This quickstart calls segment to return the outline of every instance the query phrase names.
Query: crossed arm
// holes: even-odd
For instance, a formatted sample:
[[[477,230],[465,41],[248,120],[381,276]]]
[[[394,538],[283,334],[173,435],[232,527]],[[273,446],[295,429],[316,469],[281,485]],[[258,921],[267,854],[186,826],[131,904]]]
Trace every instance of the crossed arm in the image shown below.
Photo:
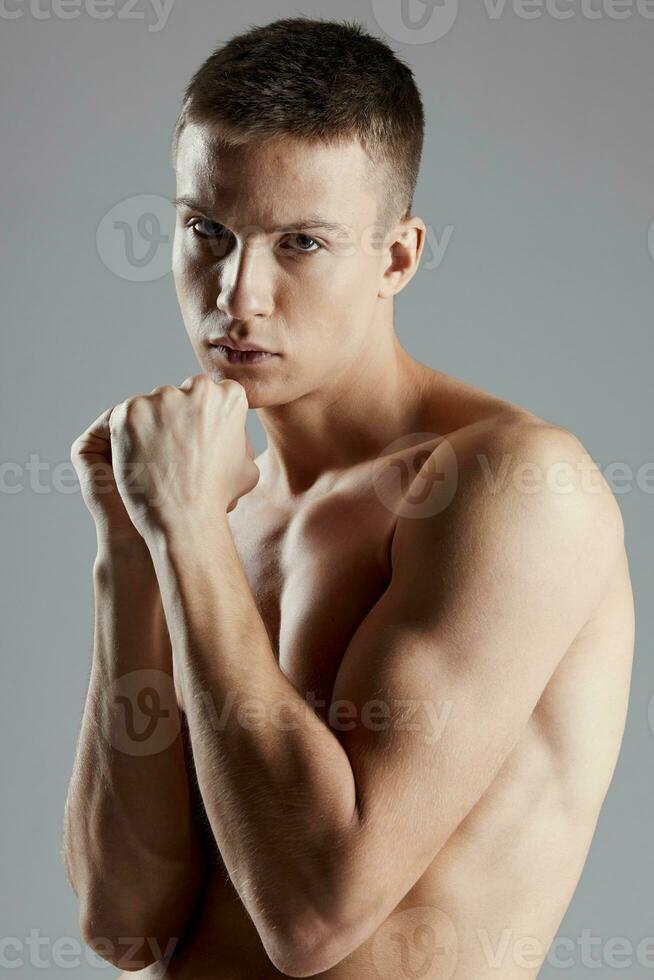
[[[211,827],[231,878],[275,967],[295,977],[328,970],[364,942],[395,908],[488,787],[522,733],[550,676],[603,593],[622,544],[623,530],[619,506],[596,468],[592,490],[581,478],[583,449],[573,435],[552,426],[510,426],[451,445],[447,457],[438,446],[425,466],[449,468],[445,480],[457,479],[452,502],[426,517],[400,516],[392,544],[392,579],[351,639],[338,671],[331,701],[348,701],[354,725],[329,727],[315,714],[279,668],[235,548],[226,518],[209,529],[188,523],[150,545],[184,697],[198,782]],[[507,452],[511,456],[503,485],[493,493],[489,485]],[[523,462],[532,465],[530,481],[512,479]],[[534,485],[534,466],[542,478],[539,492],[524,489]],[[452,472],[452,447],[457,459],[457,473]]]

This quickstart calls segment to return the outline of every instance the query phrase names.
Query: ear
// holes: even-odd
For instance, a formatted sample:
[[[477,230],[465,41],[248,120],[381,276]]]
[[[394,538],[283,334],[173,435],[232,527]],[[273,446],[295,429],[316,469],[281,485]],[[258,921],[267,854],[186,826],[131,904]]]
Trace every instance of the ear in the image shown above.
[[[389,232],[384,257],[389,261],[383,272],[383,277],[378,296],[383,299],[397,294],[409,283],[417,271],[426,238],[426,227],[424,222],[419,216],[411,216],[400,220]]]

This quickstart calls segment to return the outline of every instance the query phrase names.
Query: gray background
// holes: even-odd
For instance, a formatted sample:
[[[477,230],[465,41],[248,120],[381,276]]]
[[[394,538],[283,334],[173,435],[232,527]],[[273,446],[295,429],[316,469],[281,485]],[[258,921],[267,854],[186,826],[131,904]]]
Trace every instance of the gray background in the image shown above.
[[[559,1],[574,17],[561,20],[550,12],[528,20],[508,2],[501,16],[490,16],[482,2],[467,2],[446,35],[434,40],[402,24],[394,2],[212,2],[176,0],[164,25],[148,0],[140,0],[124,17],[125,0],[110,3],[103,21],[81,0],[75,16],[66,20],[44,1],[8,0],[5,9],[20,16],[0,17],[2,126],[2,445],[4,526],[2,698],[1,936],[19,940],[6,956],[25,960],[13,976],[71,976],[70,967],[38,968],[27,943],[32,929],[49,940],[40,956],[54,963],[54,940],[78,935],[77,906],[60,861],[63,808],[90,666],[94,528],[66,467],[71,440],[107,406],[163,383],[177,384],[199,370],[178,313],[164,241],[150,264],[130,264],[102,220],[118,202],[134,215],[151,210],[142,197],[155,194],[161,203],[161,235],[172,232],[162,200],[175,192],[168,143],[185,82],[217,43],[250,25],[300,13],[328,18],[356,17],[381,36],[413,67],[425,101],[428,129],[416,207],[438,240],[452,232],[440,265],[426,246],[423,267],[396,303],[397,331],[408,350],[422,361],[520,404],[574,431],[607,475],[623,510],[637,609],[637,646],[627,733],[583,876],[558,935],[572,938],[574,949],[568,969],[545,965],[540,977],[613,977],[617,972],[631,979],[654,976],[636,946],[654,933],[652,855],[654,738],[647,711],[654,688],[652,578],[654,479],[642,467],[652,459],[651,371],[653,354],[654,232],[647,243],[652,220],[654,24],[633,6],[623,20],[607,5],[596,20],[584,15],[577,0]],[[580,944],[585,929],[602,942],[592,948],[599,970],[584,966]],[[634,947],[613,964],[603,944],[621,937]],[[262,431],[252,411],[248,426],[257,452],[264,448]],[[98,977],[100,960],[77,967],[74,976]],[[439,18],[456,9],[448,0],[432,12]],[[413,18],[429,11],[417,0],[410,0]],[[135,235],[136,256],[148,249]]]

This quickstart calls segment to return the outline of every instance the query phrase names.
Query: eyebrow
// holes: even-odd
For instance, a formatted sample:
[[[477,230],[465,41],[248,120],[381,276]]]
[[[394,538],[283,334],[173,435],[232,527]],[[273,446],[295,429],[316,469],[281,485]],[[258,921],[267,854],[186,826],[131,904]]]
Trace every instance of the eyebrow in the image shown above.
[[[276,232],[285,232],[320,228],[335,232],[348,232],[346,225],[329,221],[318,214],[313,214],[287,224],[274,226],[264,230],[269,233]],[[183,196],[172,199],[172,203],[176,208],[183,207],[202,212],[208,218],[211,208],[190,197]]]

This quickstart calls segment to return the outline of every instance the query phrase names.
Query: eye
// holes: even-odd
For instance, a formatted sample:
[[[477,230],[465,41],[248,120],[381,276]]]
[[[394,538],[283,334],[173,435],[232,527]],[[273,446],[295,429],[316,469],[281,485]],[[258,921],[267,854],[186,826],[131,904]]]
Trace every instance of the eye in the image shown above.
[[[218,259],[225,258],[230,246],[230,234],[224,226],[218,223],[205,218],[196,218],[187,223],[192,230],[194,235],[203,241],[203,246],[209,249],[210,253]]]
[[[204,238],[219,238],[226,237],[228,233],[222,225],[204,218],[194,219],[188,225],[193,229],[195,233]],[[211,226],[208,231],[200,229],[201,225]]]
[[[230,233],[223,225],[205,218],[197,218],[187,223],[198,237],[212,241],[214,248],[219,247],[224,248],[229,239]],[[301,233],[288,236],[301,242],[300,247],[292,247],[288,250],[301,254],[309,255],[319,251],[324,247],[312,237]],[[309,249],[302,247],[302,243],[316,246]]]
[[[305,242],[313,243],[316,247],[309,250],[299,247],[301,248],[292,249],[292,251],[296,251],[302,254],[310,255],[322,249],[323,246],[310,236],[299,233],[290,236],[291,239],[302,240]]]

